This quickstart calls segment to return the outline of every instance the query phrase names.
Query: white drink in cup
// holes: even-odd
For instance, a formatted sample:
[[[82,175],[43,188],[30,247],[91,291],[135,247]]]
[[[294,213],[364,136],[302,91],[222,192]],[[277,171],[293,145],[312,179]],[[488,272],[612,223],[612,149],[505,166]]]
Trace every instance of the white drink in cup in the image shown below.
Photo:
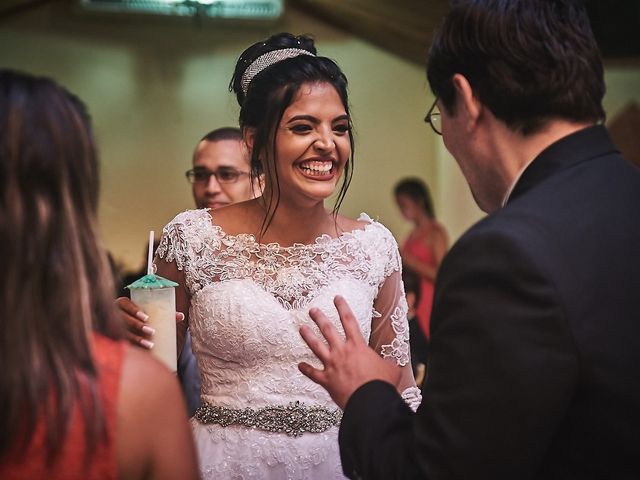
[[[148,325],[155,330],[153,337],[154,346],[151,350],[152,354],[162,361],[173,373],[177,373],[176,318],[175,289],[178,284],[153,273],[153,254],[154,232],[150,231],[147,274],[126,287],[131,292],[131,300],[144,312],[148,315]]]
[[[173,286],[149,288],[136,288],[136,282],[130,286],[131,300],[150,317],[147,322],[155,331],[152,340],[154,345],[150,352],[159,359],[173,372],[177,372],[176,324],[175,290]],[[154,275],[157,279],[162,278]],[[150,276],[146,275],[143,279]]]

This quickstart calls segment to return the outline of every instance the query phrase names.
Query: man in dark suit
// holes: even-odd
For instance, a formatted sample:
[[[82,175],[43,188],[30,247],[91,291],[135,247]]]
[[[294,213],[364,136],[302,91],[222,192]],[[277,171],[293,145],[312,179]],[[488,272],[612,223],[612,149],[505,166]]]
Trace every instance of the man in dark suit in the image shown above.
[[[433,42],[428,61],[427,74],[441,114],[441,125],[434,110],[427,116],[462,169],[478,205],[490,215],[470,229],[447,254],[437,278],[432,320],[428,373],[421,407],[413,415],[396,392],[397,369],[378,357],[367,346],[343,298],[335,299],[346,333],[346,342],[318,309],[310,312],[329,345],[303,326],[300,333],[325,366],[322,370],[301,363],[301,371],[327,389],[344,413],[339,435],[344,473],[353,478],[380,479],[617,479],[640,479],[640,187],[640,171],[620,156],[602,125],[603,67],[584,8],[575,0],[464,0],[455,2]]]

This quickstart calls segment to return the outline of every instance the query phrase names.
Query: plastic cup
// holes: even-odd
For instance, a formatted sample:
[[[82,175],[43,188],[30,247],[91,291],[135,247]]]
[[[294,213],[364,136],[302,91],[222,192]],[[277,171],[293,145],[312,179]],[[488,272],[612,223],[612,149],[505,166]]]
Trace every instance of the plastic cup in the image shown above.
[[[156,330],[152,339],[154,346],[150,352],[164,363],[171,372],[177,372],[176,322],[175,288],[177,284],[161,277],[152,274],[145,276],[128,286],[131,294],[131,300],[139,306],[149,317],[147,324]]]

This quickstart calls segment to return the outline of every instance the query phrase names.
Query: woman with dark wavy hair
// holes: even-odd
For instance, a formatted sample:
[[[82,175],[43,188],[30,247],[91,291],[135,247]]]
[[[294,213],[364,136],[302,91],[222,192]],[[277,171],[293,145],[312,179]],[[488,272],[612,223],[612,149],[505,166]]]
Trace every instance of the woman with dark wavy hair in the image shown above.
[[[299,372],[298,363],[312,361],[312,352],[306,347],[298,331],[301,326],[313,324],[308,312],[321,308],[339,324],[334,298],[339,294],[349,301],[372,348],[399,368],[397,389],[415,409],[421,400],[411,370],[408,340],[407,307],[402,287],[398,249],[390,231],[364,214],[357,221],[336,213],[351,178],[353,141],[345,75],[332,60],[317,55],[312,38],[282,33],[251,46],[239,57],[231,84],[240,105],[240,125],[251,156],[252,176],[264,175],[262,197],[214,210],[205,209],[182,212],[165,229],[158,251],[158,273],[181,284],[177,294],[179,309],[188,310],[193,349],[201,372],[203,405],[192,420],[203,478],[322,479],[343,478],[337,440],[341,411],[326,392]],[[335,194],[338,199],[333,209],[327,209],[324,202]]]
[[[99,168],[89,118],[81,101],[51,80],[0,69],[0,307],[0,366],[0,479],[148,479],[197,478],[195,453],[188,426],[184,420],[185,409],[176,380],[157,361],[121,341],[121,324],[113,303],[113,281],[108,260],[98,235],[96,212],[98,204]]]

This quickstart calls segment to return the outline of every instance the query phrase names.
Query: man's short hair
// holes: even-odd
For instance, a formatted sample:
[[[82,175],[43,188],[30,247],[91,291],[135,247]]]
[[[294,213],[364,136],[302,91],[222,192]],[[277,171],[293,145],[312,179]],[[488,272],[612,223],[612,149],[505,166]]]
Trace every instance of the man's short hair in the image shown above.
[[[597,122],[605,119],[602,101],[605,90],[602,62],[586,11],[580,0],[456,0],[439,31],[435,34],[427,64],[427,75],[432,91],[441,101],[447,112],[454,113],[455,93],[452,78],[455,73],[461,73],[468,80],[480,102],[512,129],[526,135],[538,131],[549,119],[558,118],[579,122]]]
[[[216,142],[220,141],[231,140],[240,142],[244,142],[241,130],[239,128],[231,127],[222,127],[211,131],[206,134],[200,139],[193,152],[192,161],[195,162],[197,157],[198,147],[199,143],[203,141],[212,142]],[[251,162],[250,161],[248,154],[246,158],[247,163]]]
[[[228,140],[233,140],[242,141],[243,137],[240,129],[233,127],[222,127],[209,132],[200,139],[200,141],[207,141],[212,142]]]

